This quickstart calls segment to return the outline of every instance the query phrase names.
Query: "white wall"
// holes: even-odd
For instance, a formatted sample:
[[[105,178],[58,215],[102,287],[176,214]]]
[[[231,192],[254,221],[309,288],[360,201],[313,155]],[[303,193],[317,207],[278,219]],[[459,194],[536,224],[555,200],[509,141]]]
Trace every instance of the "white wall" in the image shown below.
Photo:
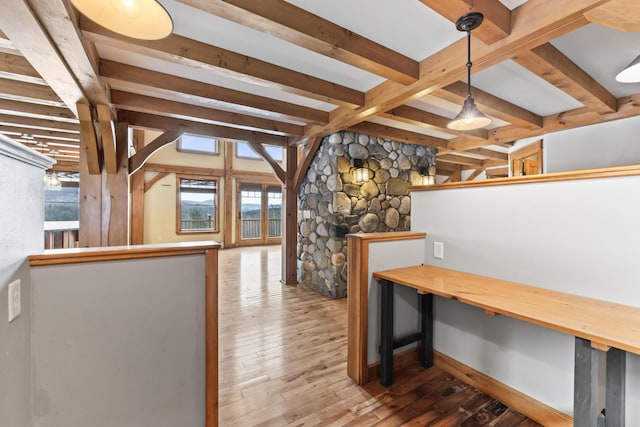
[[[413,211],[422,213],[412,215],[412,229],[427,232],[425,262],[429,264],[640,307],[639,271],[640,235],[640,176],[604,179],[416,192],[412,194]],[[573,406],[573,337],[548,330],[503,316],[493,317],[484,316],[481,310],[453,301],[437,298],[435,306],[435,349],[549,405],[570,414]],[[627,418],[629,425],[635,425],[640,415],[640,357],[629,354],[627,381]],[[444,261],[433,258],[433,241],[444,241]]]
[[[640,164],[640,116],[626,119],[552,133],[544,136],[543,165],[545,173],[568,171]]]
[[[423,263],[424,257],[424,239],[415,240],[380,242],[370,242],[369,247],[369,273],[376,271]],[[420,319],[417,312],[418,298],[415,290],[406,287],[396,286],[394,294],[394,331],[396,337],[401,337],[418,331]],[[368,348],[367,363],[370,364],[380,360],[378,349],[380,342],[380,303],[381,295],[379,283],[370,276],[369,281],[368,324]],[[410,348],[415,347],[417,342],[395,350],[394,354]]]
[[[75,427],[204,426],[205,417],[204,254],[146,259],[36,267],[32,268],[34,318],[32,328],[34,401],[34,427]]]
[[[26,259],[28,255],[43,248],[44,240],[43,226],[44,222],[44,190],[43,183],[44,169],[51,166],[51,161],[0,134],[0,219],[0,426],[5,427],[22,427],[31,426],[31,370],[30,366],[31,348],[30,338],[31,318],[31,284]],[[8,324],[8,284],[17,279],[21,279],[22,314],[12,322]]]

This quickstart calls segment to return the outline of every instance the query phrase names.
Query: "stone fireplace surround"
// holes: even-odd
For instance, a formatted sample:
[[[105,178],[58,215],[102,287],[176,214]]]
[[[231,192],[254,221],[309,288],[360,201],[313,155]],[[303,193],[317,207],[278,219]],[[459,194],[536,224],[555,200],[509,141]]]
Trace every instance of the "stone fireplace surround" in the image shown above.
[[[347,293],[347,252],[346,233],[410,231],[411,211],[411,200],[408,190],[410,185],[421,185],[424,171],[435,166],[435,148],[414,145],[351,132],[340,132],[325,137],[310,166],[299,192],[298,221],[298,279],[300,283],[332,298],[345,298]],[[361,159],[370,172],[370,181],[359,184],[353,180],[354,159]]]

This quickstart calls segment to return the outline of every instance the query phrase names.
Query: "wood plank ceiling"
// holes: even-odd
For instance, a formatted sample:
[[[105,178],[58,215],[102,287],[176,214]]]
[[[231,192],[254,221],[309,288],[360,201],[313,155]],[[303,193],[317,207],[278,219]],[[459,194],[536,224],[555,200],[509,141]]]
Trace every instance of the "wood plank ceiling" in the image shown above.
[[[103,124],[96,141],[83,141],[90,157],[112,159],[113,144],[99,137],[109,134],[110,119],[176,134],[190,132],[274,145],[301,144],[343,129],[438,148],[438,174],[458,177],[461,170],[473,170],[473,177],[486,168],[505,166],[507,162],[506,147],[515,141],[554,131],[640,115],[640,85],[621,86],[613,81],[616,72],[640,53],[623,49],[625,45],[639,46],[640,10],[636,0],[484,0],[426,0],[378,1],[355,0],[348,2],[361,8],[356,13],[341,1],[279,0],[161,0],[174,19],[174,33],[159,41],[140,41],[117,35],[78,15],[67,0],[10,0],[0,19],[0,131],[47,154],[56,149],[60,169],[78,170],[81,125]],[[465,132],[448,130],[446,124],[458,111],[466,94],[466,39],[454,27],[455,19],[471,10],[483,11],[486,21],[473,34],[473,95],[480,109],[495,119],[491,128]],[[612,58],[594,67],[588,58],[598,54],[596,43],[589,44],[589,37],[595,37]],[[424,27],[433,29],[429,41],[420,38],[423,25],[415,27],[416,37],[411,36],[414,19],[424,19]]]

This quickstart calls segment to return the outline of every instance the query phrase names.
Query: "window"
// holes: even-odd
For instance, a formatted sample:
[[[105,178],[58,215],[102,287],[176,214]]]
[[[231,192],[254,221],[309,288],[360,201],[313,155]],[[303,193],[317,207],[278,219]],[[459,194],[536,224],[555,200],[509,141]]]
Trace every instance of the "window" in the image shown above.
[[[177,214],[178,224],[178,232],[210,232],[217,231],[217,180],[207,179],[198,179],[182,177],[178,177],[178,210]]]
[[[184,134],[177,140],[177,151],[191,153],[213,155],[218,154],[218,141],[216,138],[189,134]]]
[[[63,186],[53,189],[45,188],[45,222],[53,221],[57,222],[66,221],[79,221],[79,178],[77,173],[63,172],[56,173],[62,185]]]
[[[242,142],[236,142],[236,157],[240,158],[253,159],[263,159],[260,155],[253,150],[249,144]],[[264,146],[267,152],[275,161],[283,161],[283,153],[284,151],[282,147],[266,145]]]

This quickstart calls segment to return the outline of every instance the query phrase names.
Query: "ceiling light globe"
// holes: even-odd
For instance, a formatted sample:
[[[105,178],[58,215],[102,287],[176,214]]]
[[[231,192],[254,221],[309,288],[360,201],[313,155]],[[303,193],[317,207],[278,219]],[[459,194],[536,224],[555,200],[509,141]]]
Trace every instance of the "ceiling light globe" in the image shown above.
[[[638,55],[631,63],[616,76],[616,81],[623,83],[636,83],[640,82],[640,55]]]
[[[173,23],[171,17],[161,4],[155,0],[71,0],[72,4],[85,16],[100,25],[114,32],[133,38],[145,40],[157,40],[169,36],[173,30]]]

